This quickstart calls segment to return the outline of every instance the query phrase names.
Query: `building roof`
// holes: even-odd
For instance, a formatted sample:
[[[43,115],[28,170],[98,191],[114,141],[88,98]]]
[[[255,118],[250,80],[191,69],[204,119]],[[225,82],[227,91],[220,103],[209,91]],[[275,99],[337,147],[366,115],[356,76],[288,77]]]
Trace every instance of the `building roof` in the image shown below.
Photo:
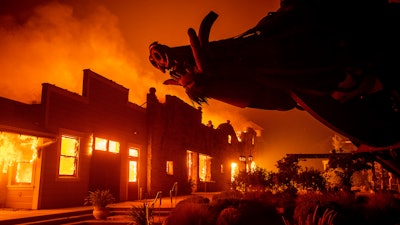
[[[5,131],[24,134],[32,135],[37,136],[52,137],[57,136],[46,129],[45,129],[43,125],[43,121],[41,115],[41,104],[27,104],[4,98],[0,96],[0,108],[2,109],[0,112],[0,131]]]

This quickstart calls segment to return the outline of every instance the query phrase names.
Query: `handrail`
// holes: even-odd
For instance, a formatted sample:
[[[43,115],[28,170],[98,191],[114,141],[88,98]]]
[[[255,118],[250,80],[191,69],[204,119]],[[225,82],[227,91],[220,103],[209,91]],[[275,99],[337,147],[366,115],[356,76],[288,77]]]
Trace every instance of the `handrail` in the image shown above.
[[[153,208],[155,203],[156,203],[157,199],[161,200],[160,201],[160,206],[162,202],[161,194],[162,196],[162,191],[158,191],[155,198],[154,199],[152,203]]]
[[[176,201],[178,189],[178,182],[175,182],[170,190],[170,194],[171,208],[173,205],[173,199],[172,192],[175,192],[175,204],[176,206]]]
[[[162,200],[162,191],[158,191],[154,199],[150,205],[150,208],[153,209],[154,209],[154,206],[158,198],[160,200],[159,209],[161,208]],[[150,225],[149,214],[149,204],[145,204],[146,208],[146,221],[147,225]],[[160,219],[160,216],[159,217]]]

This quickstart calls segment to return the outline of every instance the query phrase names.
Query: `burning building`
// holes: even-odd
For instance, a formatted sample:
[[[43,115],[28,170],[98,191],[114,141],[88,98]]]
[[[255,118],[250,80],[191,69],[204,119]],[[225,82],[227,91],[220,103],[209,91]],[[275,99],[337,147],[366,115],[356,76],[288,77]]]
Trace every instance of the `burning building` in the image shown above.
[[[178,184],[180,194],[192,191],[218,191],[226,189],[232,175],[231,163],[237,161],[241,146],[230,123],[222,124],[216,128],[201,123],[202,117],[201,108],[194,108],[176,97],[167,95],[164,104],[158,101],[155,88],[151,88],[147,96],[147,108],[128,102],[128,89],[86,68],[84,72],[82,96],[48,83],[42,84],[41,103],[27,104],[0,97],[0,207],[39,209],[81,206],[89,190],[102,189],[109,189],[120,202],[154,196],[158,192],[167,193]]]
[[[38,209],[43,208],[55,208],[82,205],[84,198],[87,194],[88,190],[96,188],[108,188],[120,199],[137,198],[137,187],[129,185],[129,178],[138,180],[142,179],[138,170],[141,166],[139,160],[139,154],[146,154],[146,110],[128,101],[128,89],[105,78],[89,70],[84,70],[83,89],[81,96],[50,84],[44,83],[42,87],[42,96],[40,104],[24,104],[6,99],[1,99],[0,139],[1,191],[3,198],[1,204],[9,207]]]

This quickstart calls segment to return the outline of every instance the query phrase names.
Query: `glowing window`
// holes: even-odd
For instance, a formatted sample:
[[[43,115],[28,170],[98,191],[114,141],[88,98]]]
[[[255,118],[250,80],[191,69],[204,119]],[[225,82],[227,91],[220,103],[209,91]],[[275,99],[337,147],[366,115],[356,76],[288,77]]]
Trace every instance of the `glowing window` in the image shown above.
[[[11,184],[24,185],[30,185],[33,180],[33,163],[37,156],[37,152],[36,147],[38,142],[38,138],[31,136],[14,134],[10,133],[5,133],[3,136],[4,139],[0,138],[0,144],[2,140],[6,151],[7,153],[14,157],[13,163],[8,164],[12,166],[11,167],[12,175]],[[14,154],[10,154],[7,150],[7,148],[11,149]],[[0,152],[0,163],[2,157]],[[0,147],[0,151],[5,150]]]
[[[250,167],[252,172],[254,172],[256,170],[257,166],[255,161],[253,161],[252,160],[251,165]]]
[[[59,165],[59,175],[66,176],[76,176],[77,174],[78,157],[79,153],[79,139],[75,137],[63,136],[62,135],[61,144],[60,158]]]
[[[128,152],[129,156],[134,157],[138,157],[139,155],[139,150],[135,148],[129,148],[129,154]]]
[[[100,138],[96,137],[95,140],[95,150],[106,151],[107,151],[107,139]]]
[[[107,151],[113,153],[119,153],[120,149],[120,144],[119,142],[106,139],[97,137],[95,139],[94,149],[100,151]]]
[[[239,168],[237,164],[238,163],[233,163],[235,162],[231,163],[231,181],[233,182],[236,175],[239,174]]]
[[[15,183],[22,184],[20,183],[29,184],[32,182],[32,163],[28,162],[18,162],[17,165],[15,179]]]
[[[199,177],[200,181],[204,181],[208,182],[211,181],[211,157],[207,155],[200,154],[199,157]]]
[[[113,141],[110,140],[109,143],[109,152],[115,153],[119,153],[120,147],[120,146],[119,142]]]
[[[167,161],[166,164],[166,173],[169,175],[173,175],[173,161]]]
[[[228,143],[231,144],[232,140],[232,136],[230,135],[228,135]]]
[[[137,180],[137,161],[129,161],[129,182],[136,182]]]
[[[236,135],[239,142],[242,142],[242,134],[243,136],[242,132],[238,131],[237,133],[236,131]]]

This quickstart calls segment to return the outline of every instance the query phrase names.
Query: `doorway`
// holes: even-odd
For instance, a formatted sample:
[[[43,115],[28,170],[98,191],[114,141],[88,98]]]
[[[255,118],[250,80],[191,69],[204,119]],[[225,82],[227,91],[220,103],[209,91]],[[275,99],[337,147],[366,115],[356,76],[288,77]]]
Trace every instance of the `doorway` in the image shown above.
[[[139,181],[138,177],[139,169],[139,153],[140,149],[138,148],[130,147],[128,153],[128,201],[132,200],[136,200],[139,199],[140,195],[139,190]]]

